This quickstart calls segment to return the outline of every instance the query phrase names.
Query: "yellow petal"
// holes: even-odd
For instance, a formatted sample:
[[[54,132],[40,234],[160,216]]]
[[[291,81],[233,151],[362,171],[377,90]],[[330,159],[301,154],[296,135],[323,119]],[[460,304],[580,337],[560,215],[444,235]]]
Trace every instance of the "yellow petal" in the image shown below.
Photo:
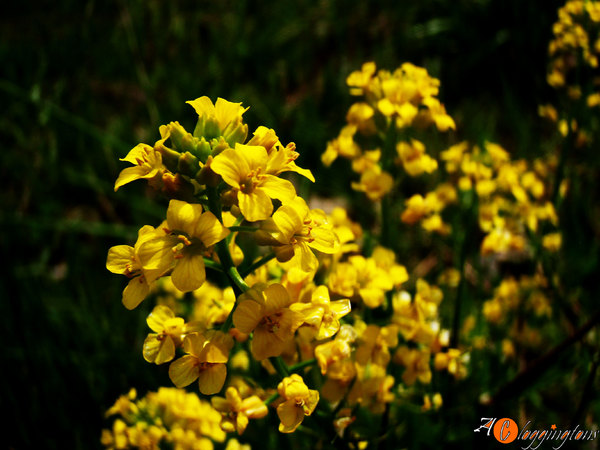
[[[179,259],[171,275],[171,279],[175,287],[182,292],[190,292],[199,288],[204,282],[206,278],[205,265],[203,258],[201,254],[195,254],[191,252],[185,252],[182,258]]]
[[[245,300],[240,302],[233,314],[233,321],[235,328],[244,333],[248,334],[252,332],[263,318],[263,306],[253,300]]]
[[[123,292],[122,302],[125,307],[130,310],[135,308],[145,299],[149,292],[149,286],[142,277],[136,277],[131,279],[126,287]]]
[[[239,191],[237,196],[240,209],[245,219],[252,222],[264,220],[270,217],[273,210],[273,205],[271,200],[267,193],[259,188],[250,193],[246,193]]]
[[[172,362],[169,367],[169,377],[176,387],[181,388],[187,386],[196,380],[199,375],[199,367],[196,363],[198,359],[193,356],[189,355],[185,355],[180,358]]]
[[[287,202],[293,200],[296,196],[296,192],[292,183],[287,180],[279,178],[273,175],[265,175],[258,188],[266,193],[271,198],[279,199],[283,202]]]
[[[285,347],[286,342],[279,339],[276,335],[260,325],[260,327],[256,328],[253,335],[251,346],[252,355],[258,360],[262,360],[267,358],[281,355]]]
[[[240,188],[240,183],[247,175],[250,171],[250,167],[248,166],[247,162],[239,157],[238,152],[234,149],[229,148],[217,155],[213,160],[210,167],[215,173],[219,174],[228,185],[238,189]]]
[[[203,244],[207,247],[210,247],[223,239],[230,233],[228,229],[223,226],[212,212],[206,212],[202,214],[197,222],[194,232],[194,236],[202,240]]]
[[[177,200],[171,200],[167,212],[167,221],[169,229],[172,230],[182,231],[190,235],[194,233],[196,224],[200,218],[203,210],[202,205],[198,204],[190,204],[186,202]]]
[[[173,340],[170,336],[165,336],[164,338],[158,339],[156,334],[149,334],[145,340],[143,346],[143,356],[146,361],[152,363],[159,365],[172,360],[175,355],[175,346]]]
[[[130,246],[126,245],[118,245],[110,248],[107,257],[106,268],[113,273],[119,274],[123,274],[127,271],[127,267],[131,265],[132,261],[134,261],[134,248]]]
[[[157,305],[148,316],[146,320],[148,325],[153,331],[158,333],[163,331],[165,327],[165,323],[170,319],[174,318],[175,316],[174,312],[166,305]]]
[[[144,178],[151,178],[156,175],[157,171],[156,169],[148,171],[149,168],[145,166],[139,166],[135,166],[126,168],[121,171],[115,183],[114,190],[115,192],[124,185],[136,180]]]
[[[290,433],[294,431],[300,425],[304,418],[304,413],[301,407],[296,406],[295,400],[291,399],[281,404],[277,408],[277,413],[280,419],[281,423],[279,427],[279,431],[283,433]]]
[[[203,370],[201,370],[198,376],[199,386],[200,392],[205,395],[211,395],[220,392],[225,382],[227,374],[226,364],[214,364]]]
[[[286,288],[282,285],[278,283],[274,283],[266,288],[264,291],[265,301],[265,306],[263,314],[265,316],[269,315],[283,308],[286,308],[290,303],[290,297],[288,292]]]

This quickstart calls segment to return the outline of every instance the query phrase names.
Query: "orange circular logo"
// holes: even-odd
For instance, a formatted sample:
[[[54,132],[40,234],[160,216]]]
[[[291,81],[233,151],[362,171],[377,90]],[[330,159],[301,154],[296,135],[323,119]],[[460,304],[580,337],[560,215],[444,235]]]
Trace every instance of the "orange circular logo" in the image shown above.
[[[518,432],[518,427],[516,423],[512,419],[508,418],[502,418],[496,422],[493,429],[493,433],[498,442],[505,444],[511,443],[517,438]]]

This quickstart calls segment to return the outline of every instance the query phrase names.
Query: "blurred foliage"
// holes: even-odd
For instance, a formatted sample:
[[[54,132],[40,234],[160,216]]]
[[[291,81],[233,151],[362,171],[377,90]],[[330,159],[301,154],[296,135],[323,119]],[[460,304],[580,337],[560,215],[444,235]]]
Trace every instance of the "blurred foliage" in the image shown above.
[[[281,2],[117,0],[80,2],[66,0],[15,3],[4,6],[0,24],[0,102],[3,106],[0,129],[4,150],[0,154],[3,187],[0,191],[0,244],[5,262],[1,293],[0,320],[4,334],[1,402],[10,415],[3,421],[5,442],[8,448],[98,448],[104,411],[133,384],[140,392],[170,383],[162,368],[149,370],[140,353],[148,307],[126,312],[119,301],[123,283],[103,267],[109,246],[135,240],[136,224],[159,222],[165,203],[136,183],[125,192],[113,193],[113,183],[122,166],[118,159],[137,143],[157,140],[159,125],[175,118],[190,129],[194,111],[184,102],[206,94],[215,100],[218,96],[250,106],[246,122],[274,127],[283,142],[296,142],[302,166],[319,171],[318,184],[303,189],[321,197],[345,197],[350,174],[321,167],[319,156],[339,128],[351,99],[346,95],[345,77],[368,59],[391,70],[406,60],[423,66],[442,81],[441,96],[463,137],[475,141],[494,138],[521,156],[539,154],[543,129],[537,119],[537,106],[551,96],[545,81],[547,46],[560,1],[455,0],[351,2],[346,0]],[[598,240],[597,180],[588,176],[574,185],[576,201],[564,206],[566,262],[573,270],[567,287],[588,293],[587,303],[597,300]],[[479,413],[472,405],[460,405],[469,421],[455,414],[436,426],[452,429],[457,442],[469,442]],[[560,378],[587,375],[571,371],[573,355],[566,355],[542,387],[559,390]],[[411,422],[408,413],[406,427],[416,430],[413,444],[430,440],[426,425]],[[555,408],[561,409],[564,397],[580,395],[557,391]],[[481,373],[493,379],[495,367],[481,367]],[[528,401],[540,407],[539,398],[532,394]]]

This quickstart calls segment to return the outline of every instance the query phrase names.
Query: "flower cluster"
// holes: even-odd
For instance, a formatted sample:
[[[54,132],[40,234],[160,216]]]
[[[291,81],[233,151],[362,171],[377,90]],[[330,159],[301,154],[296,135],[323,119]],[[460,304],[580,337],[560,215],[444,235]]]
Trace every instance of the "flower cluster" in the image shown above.
[[[365,193],[376,218],[374,225],[357,219],[351,207],[317,208],[315,199],[298,196],[295,180],[317,181],[311,172],[297,165],[299,154],[294,143],[282,144],[274,130],[259,125],[251,135],[243,118],[247,107],[219,98],[214,104],[207,96],[188,102],[199,116],[192,134],[176,121],[159,127],[160,139],[153,145],[137,144],[122,161],[131,164],[117,178],[115,190],[140,179],[164,194],[166,211],[163,222],[141,227],[135,243],[110,248],[106,268],[129,279],[121,297],[125,307],[131,311],[146,299],[154,303],[146,320],[149,331],[140,350],[149,364],[162,365],[176,389],[166,387],[138,401],[133,394],[120,398],[108,414],[121,414],[101,442],[110,448],[155,447],[160,441],[184,449],[193,438],[209,447],[232,436],[242,437],[252,425],[285,433],[305,432],[360,448],[365,440],[379,441],[388,433],[397,433],[408,408],[421,414],[436,414],[453,390],[470,382],[473,355],[491,346],[490,336],[499,335],[497,352],[517,365],[521,349],[542,342],[533,325],[556,312],[554,302],[561,280],[554,270],[563,241],[557,205],[569,188],[561,172],[563,161],[550,154],[533,160],[519,158],[496,142],[484,141],[476,144],[458,139],[438,149],[429,143],[452,138],[457,126],[439,99],[440,82],[422,68],[406,62],[393,72],[378,69],[371,61],[347,77],[350,94],[360,98],[346,113],[346,124],[321,156],[326,167],[342,156],[360,177],[351,188]],[[550,55],[558,57],[568,50],[581,50],[589,67],[597,67],[596,50],[574,18],[586,14],[595,25],[600,15],[594,2],[569,1],[559,14],[562,25],[556,27]],[[550,79],[555,87],[567,83],[570,59],[552,67]],[[368,417],[376,415],[390,430],[373,429]]]
[[[360,101],[351,105],[346,116],[347,123],[340,132],[337,138],[328,143],[326,150],[322,155],[322,161],[328,167],[340,156],[351,161],[353,171],[360,174],[360,180],[351,184],[353,189],[364,192],[372,200],[379,200],[393,189],[396,180],[391,172],[399,165],[411,178],[431,173],[437,169],[437,161],[427,154],[425,144],[421,141],[411,136],[411,132],[435,127],[438,131],[443,132],[457,128],[454,121],[438,98],[440,81],[429,75],[426,69],[407,63],[392,72],[383,69],[377,70],[374,62],[364,63],[360,71],[355,71],[348,76],[347,81],[351,95],[360,97]]]
[[[598,130],[598,123],[593,114],[586,114],[585,110],[596,109],[600,104],[600,93],[598,86],[600,47],[600,1],[569,0],[558,11],[558,20],[553,26],[553,38],[549,45],[549,54],[550,60],[547,77],[547,82],[560,96],[558,104],[548,104],[539,106],[539,114],[555,123],[559,132],[564,137],[571,135],[577,148],[592,142]]]

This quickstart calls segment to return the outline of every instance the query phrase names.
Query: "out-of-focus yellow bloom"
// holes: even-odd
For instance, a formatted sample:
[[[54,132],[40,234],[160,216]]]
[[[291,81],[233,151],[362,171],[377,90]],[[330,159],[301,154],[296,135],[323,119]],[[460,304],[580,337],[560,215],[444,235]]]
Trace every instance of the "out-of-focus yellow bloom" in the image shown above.
[[[225,182],[234,190],[240,210],[246,220],[253,222],[267,219],[273,211],[273,205],[271,199],[277,199],[283,202],[291,201],[296,195],[295,189],[291,182],[268,173],[267,167],[269,160],[269,156],[265,148],[260,146],[236,144],[235,148],[226,149],[215,157],[211,165],[211,169],[222,177]]]
[[[543,237],[542,244],[548,251],[553,252],[557,252],[561,248],[562,242],[562,235],[558,231],[554,233],[549,233]]]
[[[434,368],[439,371],[446,370],[457,379],[463,379],[468,375],[467,366],[469,359],[469,353],[462,353],[459,349],[451,348],[443,353],[437,353],[434,358]]]
[[[253,356],[259,360],[274,356],[279,356],[284,350],[286,345],[293,337],[295,332],[303,322],[303,315],[290,309],[290,297],[285,287],[277,282],[263,289],[253,288],[240,296],[238,305],[233,314],[233,324],[240,331],[247,334],[253,333],[251,348]]]
[[[228,387],[225,393],[225,397],[212,397],[211,402],[214,408],[222,414],[221,426],[225,432],[236,432],[241,436],[245,430],[250,419],[257,419],[265,417],[268,413],[268,409],[264,402],[259,397],[254,395],[243,399],[236,387]]]
[[[359,336],[358,341],[358,345],[355,356],[355,360],[359,365],[364,366],[371,364],[377,365],[383,368],[387,367],[391,357],[389,349],[398,346],[398,329],[396,325],[391,325],[380,327],[370,323]]]
[[[169,269],[157,268],[150,269],[144,268],[140,256],[140,249],[143,244],[148,241],[164,235],[165,234],[161,226],[157,229],[151,226],[147,225],[139,230],[137,240],[134,247],[126,245],[120,245],[112,247],[108,253],[106,265],[107,269],[113,273],[120,274],[127,276],[130,280],[123,292],[122,301],[125,307],[131,310],[138,306],[146,297],[149,294],[152,283],[165,273]]]
[[[401,346],[396,351],[394,355],[394,362],[403,365],[405,369],[402,375],[402,380],[409,386],[413,385],[416,380],[424,384],[430,384],[432,377],[430,366],[431,355],[428,349],[409,348],[405,346]]]
[[[399,278],[394,278],[383,268],[378,266],[376,260],[372,258],[366,258],[361,255],[353,255],[348,258],[348,261],[336,264],[328,279],[328,285],[331,291],[345,297],[357,297],[361,299],[368,308],[376,308],[382,305],[384,301],[386,292],[393,289],[394,283]],[[393,276],[397,277],[398,273]]]
[[[323,375],[336,371],[339,367],[339,363],[350,358],[352,350],[351,344],[356,340],[356,332],[351,325],[345,324],[341,326],[339,332],[334,339],[316,346],[314,352],[317,361]]]
[[[357,131],[357,127],[354,125],[346,125],[340,132],[337,138],[327,143],[326,151],[322,154],[321,159],[324,165],[328,167],[336,160],[338,156],[341,156],[348,159],[353,159],[361,155],[361,150],[354,140],[354,136]]]
[[[201,204],[191,204],[177,200],[171,200],[167,212],[166,235],[145,241],[140,247],[139,257],[144,269],[166,272],[172,269],[171,278],[174,285],[182,292],[192,291],[200,287],[206,279],[204,257],[214,245],[223,239],[229,234],[229,230],[222,225],[212,212],[204,212]]]
[[[373,167],[364,171],[361,175],[359,182],[352,182],[351,187],[357,191],[364,192],[371,201],[378,201],[392,190],[394,183],[394,179],[388,172],[381,170],[379,166],[373,166]]]
[[[277,413],[280,419],[279,431],[283,433],[289,433],[294,432],[304,419],[305,416],[310,416],[313,412],[319,400],[319,392],[308,388],[299,374],[293,374],[283,379],[278,386],[278,392],[283,401],[277,408]]]
[[[413,138],[410,142],[401,141],[397,144],[396,149],[403,167],[410,176],[417,176],[423,173],[431,173],[436,170],[438,166],[437,161],[425,153],[425,147],[423,143]]]
[[[169,376],[173,383],[179,388],[187,386],[198,379],[200,392],[206,395],[216,394],[222,389],[227,373],[226,365],[233,342],[232,337],[219,331],[212,330],[204,334],[196,333],[188,334],[184,340],[184,349],[187,354],[172,362],[169,368]]]
[[[437,410],[442,406],[443,402],[442,397],[440,393],[436,393],[431,396],[427,394],[424,397],[424,403],[422,407],[422,411],[428,411],[432,409]]]
[[[174,312],[168,307],[164,305],[156,305],[146,320],[148,325],[154,333],[149,333],[144,341],[143,348],[143,354],[144,358],[147,362],[154,363],[158,365],[172,360],[175,355],[175,349],[182,346],[183,340],[186,334],[199,330],[199,324],[190,323],[186,324],[183,318],[175,316]]]

